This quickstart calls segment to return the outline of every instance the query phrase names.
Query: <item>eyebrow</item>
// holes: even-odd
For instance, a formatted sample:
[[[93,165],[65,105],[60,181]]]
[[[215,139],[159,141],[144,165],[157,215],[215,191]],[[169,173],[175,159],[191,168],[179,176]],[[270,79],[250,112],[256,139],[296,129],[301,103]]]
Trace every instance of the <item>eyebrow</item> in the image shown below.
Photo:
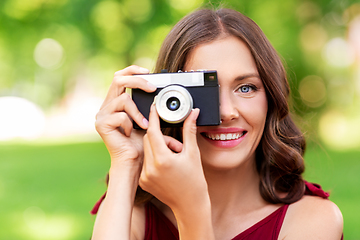
[[[250,73],[248,74],[241,75],[237,77],[236,76],[236,80],[241,81],[241,80],[249,78],[254,77],[261,79],[259,75],[260,74],[254,73]]]

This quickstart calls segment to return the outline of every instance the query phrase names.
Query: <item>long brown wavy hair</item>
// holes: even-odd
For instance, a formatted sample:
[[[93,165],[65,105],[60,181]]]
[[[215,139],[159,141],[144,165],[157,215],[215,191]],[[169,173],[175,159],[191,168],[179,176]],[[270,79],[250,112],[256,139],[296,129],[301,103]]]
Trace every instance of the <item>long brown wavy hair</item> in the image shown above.
[[[271,203],[292,203],[303,197],[305,186],[301,175],[304,170],[303,156],[305,149],[305,138],[294,123],[289,114],[288,98],[290,91],[284,67],[279,56],[257,24],[249,18],[234,10],[228,9],[211,10],[207,9],[201,9],[190,14],[177,23],[165,39],[162,46],[156,63],[155,72],[160,72],[162,68],[172,72],[183,70],[189,54],[194,48],[201,44],[213,41],[224,35],[229,35],[237,37],[246,43],[251,52],[266,90],[268,105],[268,110],[266,122],[262,138],[256,150],[256,162],[257,170],[260,176],[260,193],[265,200]],[[134,202],[140,203],[149,200],[152,196],[139,188]],[[170,135],[181,140],[181,132],[177,129],[163,129],[164,134]]]

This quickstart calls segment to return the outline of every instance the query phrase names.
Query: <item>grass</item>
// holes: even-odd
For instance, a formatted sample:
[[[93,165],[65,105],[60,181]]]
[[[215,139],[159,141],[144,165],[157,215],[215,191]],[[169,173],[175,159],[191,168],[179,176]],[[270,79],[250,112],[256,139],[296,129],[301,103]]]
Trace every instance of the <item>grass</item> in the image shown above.
[[[90,239],[94,219],[89,213],[93,205],[105,190],[104,180],[109,164],[108,155],[103,143],[88,143],[84,144],[45,146],[11,145],[0,145],[0,224],[1,228],[0,239],[11,240],[34,239],[38,240],[43,239],[49,240],[54,239]]]
[[[321,184],[324,190],[330,192],[330,199],[336,203],[342,212],[344,219],[344,239],[349,240],[360,240],[360,220],[359,216],[360,212],[360,179],[359,175],[360,171],[360,151],[337,152],[318,148],[310,147],[305,155],[306,166],[305,175],[306,180],[319,183]]]
[[[89,213],[93,205],[105,190],[104,179],[109,166],[109,158],[105,146],[101,143],[79,143],[75,144],[47,145],[0,144],[0,239],[9,240],[64,240],[90,239],[94,218]],[[310,146],[305,157],[307,166],[305,177],[308,181],[320,183],[324,189],[331,191],[331,199],[341,208],[344,218],[345,226],[344,230],[345,240],[360,240],[360,223],[360,194],[359,190],[360,180],[359,176],[360,168],[360,151],[345,152],[339,153]]]

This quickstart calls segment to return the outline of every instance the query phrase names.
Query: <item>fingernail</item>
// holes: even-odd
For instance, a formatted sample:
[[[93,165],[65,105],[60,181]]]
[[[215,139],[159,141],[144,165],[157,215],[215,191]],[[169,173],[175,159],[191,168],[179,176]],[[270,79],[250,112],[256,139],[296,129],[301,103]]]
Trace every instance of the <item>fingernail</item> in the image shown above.
[[[148,80],[147,84],[150,88],[150,89],[155,91],[157,88],[157,87],[150,82]]]
[[[144,117],[142,121],[145,127],[148,127],[149,123],[147,119],[145,118]]]
[[[195,112],[194,116],[194,120],[197,120],[198,116],[199,116],[200,110],[199,108],[194,108],[196,109],[191,110]]]

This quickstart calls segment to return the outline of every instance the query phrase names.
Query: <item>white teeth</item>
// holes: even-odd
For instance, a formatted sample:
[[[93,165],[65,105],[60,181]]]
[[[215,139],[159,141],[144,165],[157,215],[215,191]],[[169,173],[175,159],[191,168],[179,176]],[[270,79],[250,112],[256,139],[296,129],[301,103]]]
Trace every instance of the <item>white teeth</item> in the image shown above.
[[[205,136],[213,140],[223,140],[221,141],[229,140],[233,140],[238,139],[244,135],[244,132],[240,134],[239,133],[235,133],[219,134],[206,133]]]
[[[226,140],[226,138],[225,134],[221,134],[220,136],[220,140]]]

